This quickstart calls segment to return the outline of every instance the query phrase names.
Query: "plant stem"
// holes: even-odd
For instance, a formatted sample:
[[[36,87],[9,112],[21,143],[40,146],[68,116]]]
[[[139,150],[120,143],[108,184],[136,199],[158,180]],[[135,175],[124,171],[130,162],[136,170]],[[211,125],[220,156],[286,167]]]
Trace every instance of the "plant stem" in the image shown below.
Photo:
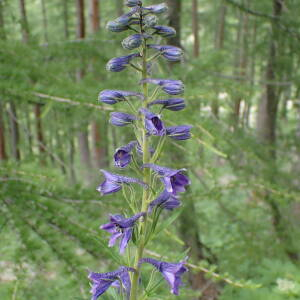
[[[139,229],[139,238],[137,244],[134,267],[137,271],[133,274],[131,291],[130,300],[138,300],[138,281],[140,273],[140,269],[139,262],[143,255],[145,244],[145,230],[147,223],[147,215],[144,216],[144,222],[140,224]],[[141,212],[147,212],[147,207],[150,188],[150,168],[143,168],[143,181],[148,184],[149,188],[143,190],[143,194],[141,208]],[[146,133],[146,129],[142,125],[142,145],[141,145],[143,153],[143,164],[150,162],[150,158],[149,147],[148,139]],[[143,59],[142,68],[142,79],[147,79],[147,50],[146,39],[144,39],[142,49],[142,61]],[[148,85],[145,81],[142,86],[145,99],[143,102],[143,107],[147,109],[148,95]],[[142,13],[141,11],[140,23],[141,33],[143,33],[143,24]],[[142,121],[144,122],[144,116]]]

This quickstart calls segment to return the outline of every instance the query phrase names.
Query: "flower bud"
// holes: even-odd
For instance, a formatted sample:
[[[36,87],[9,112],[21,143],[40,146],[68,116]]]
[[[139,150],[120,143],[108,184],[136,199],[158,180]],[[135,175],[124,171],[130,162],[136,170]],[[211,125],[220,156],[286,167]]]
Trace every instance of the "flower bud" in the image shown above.
[[[122,42],[123,49],[124,48],[130,50],[132,50],[141,46],[143,39],[143,35],[139,34],[135,34],[125,38]]]
[[[152,27],[156,25],[158,21],[158,18],[154,15],[148,14],[150,15],[146,15],[144,18],[144,23],[146,27]]]
[[[126,126],[132,124],[136,119],[137,121],[137,117],[133,115],[125,113],[119,112],[114,112],[110,114],[110,123],[113,125],[121,127]]]
[[[148,106],[157,105],[163,105],[163,108],[166,109],[173,111],[177,111],[181,110],[185,108],[185,103],[183,98],[169,98],[171,99],[158,100],[152,101],[152,102],[148,104]]]
[[[176,34],[176,30],[174,28],[167,26],[153,26],[153,30],[154,28],[155,30],[154,34],[157,34],[162,36],[163,37],[168,37],[166,38],[174,37]]]
[[[160,3],[160,4],[148,6],[147,7],[143,7],[143,10],[149,11],[150,13],[157,14],[165,13],[168,9],[168,5],[167,7],[166,3]]]
[[[128,0],[125,2],[125,6],[126,5],[129,7],[140,6],[142,5],[142,1],[138,0]]]
[[[192,127],[193,126],[187,125],[182,125],[181,126],[177,126],[167,127],[166,129],[167,131],[167,135],[173,139],[178,140],[185,140],[191,138],[191,134],[190,131]]]
[[[107,30],[114,32],[120,32],[124,31],[128,29],[128,26],[127,25],[123,25],[115,21],[109,21],[106,26]]]
[[[108,71],[115,72],[119,72],[125,69],[133,58],[140,56],[140,54],[139,53],[135,53],[130,55],[113,58],[107,62],[106,69]]]
[[[179,48],[174,46],[162,45],[148,45],[149,48],[155,49],[161,52],[162,56],[169,61],[176,62],[176,61],[180,61],[183,55],[183,53],[182,49]]]

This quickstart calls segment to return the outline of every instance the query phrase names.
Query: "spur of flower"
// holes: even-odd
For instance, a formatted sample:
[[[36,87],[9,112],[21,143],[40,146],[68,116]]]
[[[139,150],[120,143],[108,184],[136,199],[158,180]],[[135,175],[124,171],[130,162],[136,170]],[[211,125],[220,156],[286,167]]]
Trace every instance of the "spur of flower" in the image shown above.
[[[103,195],[109,194],[117,192],[121,189],[124,184],[128,185],[134,183],[138,184],[144,187],[145,188],[147,188],[147,184],[136,178],[134,178],[112,173],[109,172],[104,170],[100,170],[103,174],[105,178],[104,182],[103,182],[98,186],[97,191],[101,193]]]
[[[155,260],[157,259],[148,258],[144,258],[140,260],[140,264],[145,263],[147,263],[153,265],[163,276],[168,283],[171,289],[170,292],[176,295],[179,295],[179,288],[182,284],[182,282],[181,278],[184,273],[188,271],[188,269],[184,266],[186,263],[186,261],[182,261],[178,263],[172,263],[161,261]]]
[[[126,126],[131,124],[138,119],[135,115],[130,114],[121,112],[114,112],[110,114],[110,123],[113,125],[121,127]]]
[[[175,195],[179,192],[184,192],[185,190],[185,186],[189,185],[190,181],[188,177],[183,173],[187,169],[178,169],[178,170],[165,167],[154,164],[149,163],[142,166],[145,168],[149,168],[151,169],[160,176],[160,179],[164,185],[167,192],[171,193]]]
[[[92,300],[96,300],[111,286],[116,287],[125,291],[128,296],[130,294],[131,284],[129,272],[136,272],[133,268],[122,266],[114,272],[101,273],[89,272],[88,278],[92,281],[92,287],[90,291],[92,295]]]
[[[138,219],[145,215],[145,213],[139,213],[129,218],[125,218],[121,215],[110,215],[110,223],[105,224],[99,227],[102,229],[110,233],[111,235],[109,242],[109,247],[110,247],[114,246],[118,239],[119,241],[120,239],[119,250],[121,254],[123,254],[132,236],[133,228]]]

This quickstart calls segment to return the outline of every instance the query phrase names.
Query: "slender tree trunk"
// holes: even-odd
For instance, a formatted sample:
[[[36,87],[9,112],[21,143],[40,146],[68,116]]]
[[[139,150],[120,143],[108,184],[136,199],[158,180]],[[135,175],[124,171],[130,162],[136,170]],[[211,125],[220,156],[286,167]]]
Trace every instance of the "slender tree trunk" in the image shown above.
[[[48,24],[47,15],[46,11],[45,0],[41,0],[41,7],[43,19],[43,23],[44,39],[47,44],[49,40],[48,39]]]
[[[99,0],[90,0],[90,17],[91,23],[90,21],[92,31],[93,33],[97,33],[100,28],[100,22],[99,5]]]
[[[36,131],[37,136],[38,146],[40,157],[40,161],[42,165],[44,165],[46,164],[45,157],[45,144],[43,132],[42,128],[41,113],[41,105],[39,104],[35,104],[34,109],[36,125]]]
[[[177,33],[175,37],[169,39],[169,43],[172,45],[179,47],[181,47],[181,15],[182,1],[180,0],[167,0],[167,3],[169,7],[169,26],[173,27],[176,31]]]
[[[27,17],[25,2],[25,0],[19,0],[19,5],[21,17],[21,24],[22,34],[23,42],[27,43],[29,40],[29,27]]]
[[[63,12],[64,28],[64,36],[67,41],[69,38],[69,23],[68,18],[69,20],[68,15],[68,0],[63,0]]]
[[[5,131],[5,123],[3,117],[3,110],[1,100],[0,101],[0,160],[4,161],[5,160],[7,159],[6,148]]]
[[[199,31],[199,27],[198,8],[198,0],[193,0],[192,5],[192,26],[193,30],[194,42],[193,53],[194,57],[198,57],[200,54],[200,46]]]
[[[17,115],[17,113],[15,105],[13,102],[10,102],[9,105],[9,118],[10,124],[11,138],[12,156],[13,156],[15,160],[19,161],[20,159],[19,139],[19,126],[17,120],[18,120]]]
[[[76,0],[76,4],[77,8],[76,10],[77,14],[77,28],[76,32],[77,38],[81,39],[85,38],[85,24],[84,7],[84,0]]]
[[[222,50],[224,46],[225,29],[226,21],[227,6],[223,3],[225,2],[223,0],[219,9],[219,16],[217,21],[215,39],[215,50],[218,51]],[[219,118],[219,98],[218,100],[219,94],[219,84],[220,83],[216,82],[216,95],[212,102],[211,107],[212,114],[217,118]]]

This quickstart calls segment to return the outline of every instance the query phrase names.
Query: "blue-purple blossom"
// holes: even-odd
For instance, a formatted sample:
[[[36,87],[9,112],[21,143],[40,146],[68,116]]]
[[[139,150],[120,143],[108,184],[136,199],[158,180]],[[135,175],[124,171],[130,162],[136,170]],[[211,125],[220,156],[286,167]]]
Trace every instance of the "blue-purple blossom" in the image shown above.
[[[126,101],[126,97],[130,97],[134,96],[135,97],[139,97],[140,99],[144,99],[144,95],[140,93],[130,91],[116,90],[104,90],[102,91],[101,91],[98,98],[99,102],[101,101],[101,102],[112,105],[118,102],[125,101]]]
[[[191,131],[192,126],[188,125],[181,125],[179,126],[175,126],[167,127],[166,130],[166,134],[173,139],[178,140],[186,140],[190,138],[191,138],[191,134],[190,129]]]
[[[125,4],[129,7],[140,6],[142,5],[142,1],[138,0],[127,0]]]
[[[181,80],[161,79],[147,78],[142,80],[141,79],[140,83],[145,83],[145,82],[158,85],[162,87],[162,90],[171,95],[178,95],[183,93],[184,91],[184,86]]]
[[[139,213],[130,218],[125,218],[121,215],[110,215],[110,223],[105,224],[99,227],[102,229],[110,233],[111,235],[109,242],[109,247],[110,247],[114,246],[118,239],[119,241],[120,239],[119,250],[121,254],[123,254],[132,236],[133,228],[137,220],[141,217],[145,215],[145,213]]]
[[[189,270],[184,266],[186,263],[186,261],[182,261],[178,263],[172,263],[160,261],[150,258],[144,258],[140,260],[140,263],[148,263],[154,266],[158,271],[162,273],[163,276],[168,283],[171,288],[170,292],[176,295],[179,295],[179,288],[182,284],[181,276],[186,272]]]
[[[130,10],[131,11],[127,13],[122,15],[115,20],[115,22],[119,23],[123,25],[130,25],[133,23],[131,22],[135,20],[136,19],[132,18],[133,15],[138,12],[139,8],[138,7],[134,7]]]
[[[176,30],[174,28],[167,26],[156,25],[156,26],[151,27],[156,30],[154,32],[153,34],[157,34],[163,37],[170,38],[176,36]]]
[[[122,56],[110,59],[107,64],[106,66],[106,70],[108,71],[115,72],[119,72],[123,70],[130,64],[131,60],[135,58],[140,56],[140,54],[138,53],[133,53],[135,54],[125,55],[127,56]]]
[[[143,20],[146,27],[150,28],[156,25],[158,21],[158,18],[154,15],[148,14],[150,15],[146,15],[144,18],[144,20]]]
[[[134,34],[126,38],[122,41],[122,45],[125,49],[132,50],[141,46],[142,43],[144,38],[149,38],[152,36],[145,34]]]
[[[161,45],[151,44],[152,45],[148,45],[148,47],[160,51],[162,56],[169,61],[173,62],[180,61],[183,55],[183,53],[182,49],[179,48],[174,46],[165,45]]]
[[[105,178],[105,180],[98,186],[97,191],[101,193],[103,195],[109,194],[117,192],[121,189],[123,184],[130,184],[135,183],[147,188],[147,184],[136,178],[135,178],[124,176],[117,174],[111,173],[105,170],[99,170],[102,172]]]
[[[173,111],[177,111],[181,110],[185,108],[185,102],[183,98],[169,98],[171,99],[156,100],[149,103],[148,106],[157,105],[162,105],[164,109],[167,109]]]
[[[187,170],[185,169],[172,169],[154,164],[150,163],[142,165],[145,168],[150,168],[156,173],[159,175],[161,180],[165,187],[166,191],[175,195],[179,192],[184,192],[185,190],[185,186],[189,185],[190,181],[188,177],[182,173]]]
[[[128,144],[117,149],[116,150],[114,156],[114,160],[116,168],[117,167],[123,168],[130,164],[132,158],[132,154],[131,153],[133,149],[136,146],[137,142],[135,141],[133,141],[129,143]]]
[[[124,289],[127,295],[131,294],[130,293],[131,287],[131,283],[130,279],[129,272],[135,272],[135,269],[129,267],[121,266],[120,268],[113,272],[101,273],[89,272],[88,278],[92,281],[92,287],[90,291],[92,294],[92,299],[90,300],[97,300],[110,286],[114,286],[119,288],[120,289]],[[120,285],[120,281],[122,285],[121,287]]]
[[[109,21],[106,26],[106,29],[113,32],[120,32],[128,30],[128,25],[124,25],[118,22],[114,21]]]
[[[165,135],[166,132],[165,127],[159,116],[151,112],[148,109],[142,108],[141,107],[140,111],[145,117],[145,127],[149,135],[161,136]]]
[[[113,125],[121,127],[126,126],[131,124],[138,119],[137,118],[135,115],[133,115],[121,112],[112,112],[110,115],[110,123]]]
[[[166,3],[159,3],[161,4],[151,5],[152,6],[143,7],[143,10],[149,11],[151,13],[156,14],[160,14],[166,12],[168,9],[168,5],[167,7]]]
[[[165,190],[163,190],[163,192],[154,200],[149,204],[149,211],[151,212],[154,207],[160,207],[168,210],[172,210],[180,206],[181,204],[180,200],[174,195],[170,193]]]

